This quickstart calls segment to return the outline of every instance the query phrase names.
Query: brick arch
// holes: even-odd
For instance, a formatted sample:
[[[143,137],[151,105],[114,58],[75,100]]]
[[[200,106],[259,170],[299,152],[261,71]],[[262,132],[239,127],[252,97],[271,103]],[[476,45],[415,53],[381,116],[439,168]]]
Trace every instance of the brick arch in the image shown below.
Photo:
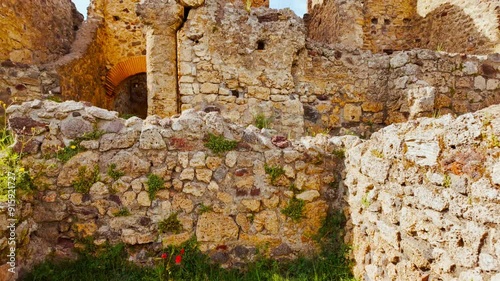
[[[106,90],[106,94],[109,96],[114,96],[115,94],[114,90],[122,81],[131,76],[141,73],[147,73],[146,62],[146,56],[137,56],[135,57],[131,57],[126,60],[116,64],[113,68],[108,71],[106,78],[106,82],[105,86]]]

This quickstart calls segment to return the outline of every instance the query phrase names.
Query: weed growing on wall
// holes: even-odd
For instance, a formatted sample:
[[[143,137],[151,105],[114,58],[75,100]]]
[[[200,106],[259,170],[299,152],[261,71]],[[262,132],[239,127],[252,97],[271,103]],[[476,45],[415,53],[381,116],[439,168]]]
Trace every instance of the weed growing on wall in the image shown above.
[[[147,182],[148,188],[149,199],[152,201],[155,199],[156,194],[160,189],[164,188],[164,184],[165,184],[164,180],[162,178],[155,174],[150,174],[149,173]]]
[[[95,126],[93,132],[86,133],[72,141],[70,143],[68,146],[61,149],[57,152],[56,153],[56,157],[61,161],[64,163],[79,153],[85,151],[85,150],[81,145],[81,141],[95,140],[99,139],[105,132],[97,129]]]
[[[108,165],[107,175],[111,177],[112,179],[116,181],[117,180],[121,177],[124,176],[124,172],[116,170],[116,165],[115,163],[111,163],[109,167]]]
[[[121,217],[128,216],[132,215],[131,214],[127,207],[122,207],[121,209],[114,213],[112,214],[116,217]]]
[[[296,222],[300,221],[303,217],[304,216],[303,214],[305,205],[305,201],[300,199],[294,198],[292,198],[284,209],[281,210],[281,213],[290,218],[294,221]]]
[[[254,123],[257,128],[261,129],[266,128],[270,128],[271,120],[271,118],[266,118],[266,116],[262,113],[258,113],[254,118]]]
[[[90,189],[94,183],[98,182],[100,177],[99,176],[99,168],[96,164],[96,166],[94,166],[93,170],[89,176],[88,173],[87,168],[88,167],[84,166],[79,167],[78,171],[77,178],[72,184],[75,191],[81,193],[85,193],[83,194],[89,193]]]
[[[172,213],[171,215],[158,223],[158,229],[160,233],[172,233],[177,234],[181,232],[183,228],[182,225],[177,216],[177,213]]]
[[[237,147],[238,143],[237,141],[228,140],[226,139],[222,136],[217,136],[212,134],[208,134],[208,139],[206,143],[205,142],[205,147],[209,148],[213,153],[220,154],[234,149]]]
[[[0,202],[6,202],[8,199],[9,179],[11,181],[14,175],[16,189],[28,192],[32,192],[36,188],[33,183],[28,169],[25,168],[19,163],[22,156],[22,149],[26,143],[22,143],[21,153],[14,152],[11,147],[15,143],[11,133],[8,129],[7,118],[5,111],[7,106],[4,102],[0,101],[0,105],[3,109],[4,115],[0,117]]]
[[[285,172],[283,168],[279,166],[268,166],[267,163],[264,167],[265,171],[266,174],[270,176],[269,177],[272,185],[273,184],[274,185],[276,181],[281,175],[285,174]]]

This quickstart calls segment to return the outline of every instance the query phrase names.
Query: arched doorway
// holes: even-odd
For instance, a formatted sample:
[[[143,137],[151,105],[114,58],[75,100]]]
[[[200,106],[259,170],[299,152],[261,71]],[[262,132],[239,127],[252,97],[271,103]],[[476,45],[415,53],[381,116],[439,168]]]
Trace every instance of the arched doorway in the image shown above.
[[[134,115],[144,119],[147,115],[148,106],[147,101],[147,86],[146,63],[146,56],[138,56],[136,57],[132,57],[115,65],[108,73],[106,79],[106,92],[108,96],[114,97],[114,110],[118,111],[121,115]]]
[[[116,96],[114,104],[114,110],[119,112],[123,116],[129,116],[131,115],[139,117],[143,119],[147,117],[147,77],[146,73],[140,73],[129,77],[122,81],[115,89]]]

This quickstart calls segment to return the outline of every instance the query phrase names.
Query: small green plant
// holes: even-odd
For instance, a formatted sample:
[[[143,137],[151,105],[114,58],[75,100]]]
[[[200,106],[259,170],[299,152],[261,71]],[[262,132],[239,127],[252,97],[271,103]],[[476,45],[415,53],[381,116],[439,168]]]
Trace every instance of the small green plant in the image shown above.
[[[253,0],[246,0],[245,5],[245,10],[249,13],[250,13]]]
[[[207,206],[203,204],[202,203],[199,207],[198,213],[200,214],[200,215],[204,213],[211,212],[213,211],[213,208],[211,206]]]
[[[213,153],[220,154],[234,149],[237,147],[238,143],[237,141],[228,140],[226,139],[222,136],[217,136],[209,133],[207,142],[205,143],[205,147],[209,148]]]
[[[500,141],[496,135],[495,134],[491,134],[489,140],[489,147],[491,148],[500,147]]]
[[[377,158],[379,158],[383,159],[384,157],[383,153],[380,150],[374,149],[372,151],[371,149],[371,154]]]
[[[117,180],[124,175],[124,172],[116,170],[116,165],[117,164],[113,163],[108,167],[107,174],[107,175],[111,177],[112,179],[116,181]]]
[[[127,207],[122,207],[121,209],[114,213],[112,214],[116,217],[121,217],[128,216],[132,215],[131,214]]]
[[[126,120],[136,116],[136,115],[128,113],[125,113],[119,116],[119,117],[123,119],[127,119]]]
[[[88,193],[93,184],[99,181],[100,177],[99,176],[99,169],[98,165],[96,165],[90,175],[89,177],[88,173],[87,168],[86,166],[80,166],[78,170],[77,177],[77,178],[72,184],[76,192],[83,193]]]
[[[369,198],[368,197],[368,193],[369,192],[365,193],[361,200],[361,203],[364,208],[368,208],[369,207],[371,203]]]
[[[79,136],[76,140],[79,144],[81,141],[92,140],[96,140],[100,138],[101,136],[105,134],[105,132],[101,130],[98,130],[95,126],[92,132],[84,133],[80,138]]]
[[[442,52],[446,51],[444,49],[443,42],[442,44],[441,42],[437,44],[436,49],[437,52]]]
[[[336,158],[343,159],[345,158],[345,149],[337,149],[333,151],[332,150],[332,155],[336,157]]]
[[[291,183],[289,187],[289,190],[293,192],[295,194],[299,193],[301,191],[296,187],[295,183]]]
[[[173,233],[177,234],[181,232],[183,229],[181,222],[179,221],[177,213],[172,213],[169,217],[163,220],[158,223],[158,229],[160,233]]]
[[[338,181],[334,180],[334,181],[328,183],[328,185],[331,189],[335,189],[339,188],[340,183]]]
[[[71,141],[69,146],[63,148],[59,150],[56,154],[57,159],[58,159],[64,163],[66,162],[74,156],[83,151],[85,149],[81,147],[79,142],[73,141]]]
[[[285,174],[285,172],[283,168],[279,166],[268,166],[267,163],[264,167],[265,171],[265,173],[269,175],[271,181],[271,185],[272,183],[274,185],[276,181],[281,175]]]
[[[160,189],[164,188],[165,183],[163,179],[157,175],[155,174],[150,174],[148,175],[148,179],[147,181],[149,198],[151,201],[155,199],[156,194]]]
[[[266,118],[266,116],[262,113],[258,113],[254,118],[254,123],[257,128],[261,129],[266,128],[270,128],[271,120],[271,118]]]
[[[444,177],[443,182],[443,186],[447,188],[449,188],[450,187],[452,183],[451,178],[449,174],[445,174]]]
[[[47,96],[47,100],[53,101],[59,103],[63,102],[62,101],[61,97],[58,95],[52,95],[48,97]]]
[[[296,222],[300,221],[303,217],[303,214],[305,205],[305,201],[294,197],[290,200],[285,208],[281,210],[281,213],[290,218],[294,221]]]

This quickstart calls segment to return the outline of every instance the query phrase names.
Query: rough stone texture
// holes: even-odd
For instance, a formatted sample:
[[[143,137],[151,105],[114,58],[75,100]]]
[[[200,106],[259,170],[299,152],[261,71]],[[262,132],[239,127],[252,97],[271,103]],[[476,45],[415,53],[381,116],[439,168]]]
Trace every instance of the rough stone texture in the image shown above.
[[[75,38],[76,30],[78,30],[83,20],[83,16],[77,11],[75,6],[70,0],[59,0],[35,1],[24,0],[14,1],[2,1],[0,8],[0,49],[0,61],[8,60],[15,62],[30,64],[37,64],[44,63],[55,60],[61,56],[69,53],[71,45]]]
[[[353,147],[347,151],[345,183],[350,191],[348,199],[352,226],[352,243],[359,246],[352,252],[357,264],[354,269],[355,274],[368,280],[416,280],[424,275],[431,280],[488,280],[499,272],[498,233],[500,229],[498,180],[497,176],[499,145],[495,140],[499,135],[500,105],[495,105],[477,112],[463,115],[455,119],[448,115],[436,119],[426,118],[417,119],[407,123],[391,125],[372,135],[371,139]],[[391,161],[386,173],[373,166],[373,161]]]
[[[498,1],[486,0],[437,0],[391,1],[371,0],[367,1],[309,0],[308,5],[309,16],[308,21],[309,38],[323,43],[341,45],[348,48],[362,48],[377,52],[391,52],[395,50],[405,50],[415,48],[423,48],[451,52],[473,53],[486,54],[498,52],[500,47],[499,16],[500,10]],[[449,40],[443,40],[444,35]]]
[[[22,159],[38,189],[35,196],[23,198],[20,212],[28,214],[20,220],[32,229],[45,230],[32,233],[19,248],[19,257],[26,256],[22,249],[34,247],[52,248],[58,241],[52,237],[76,237],[93,235],[96,241],[116,243],[122,241],[128,244],[150,247],[153,242],[179,243],[196,234],[202,249],[210,253],[223,243],[231,250],[237,246],[255,246],[271,242],[268,254],[296,256],[301,253],[309,253],[316,245],[307,238],[317,232],[329,208],[341,210],[343,190],[340,186],[333,195],[329,184],[341,174],[333,168],[341,166],[341,158],[327,157],[335,150],[343,149],[343,137],[331,143],[325,135],[291,141],[282,151],[270,142],[277,132],[255,133],[252,143],[244,141],[244,131],[250,129],[230,123],[218,113],[188,110],[178,117],[166,120],[153,115],[143,121],[137,118],[125,120],[118,118],[115,113],[76,102],[57,103],[50,101],[35,101],[8,108],[16,136],[21,138],[26,126],[38,130],[36,137],[44,148],[57,143],[63,147],[80,135],[83,127],[99,130],[109,129],[111,123],[124,124],[119,129],[85,142],[86,151],[82,151],[63,164],[54,154],[43,154],[39,151]],[[280,214],[292,194],[288,186],[306,177],[306,172],[312,183],[302,183],[303,191],[297,191],[297,197],[307,201],[303,219],[298,223]],[[239,142],[238,148],[227,153],[215,154],[204,146],[206,133],[215,129]],[[158,234],[158,222],[176,212],[184,228],[180,234]],[[269,163],[284,167],[286,174],[279,180],[288,183],[272,185],[264,169],[266,158]],[[148,174],[156,174],[166,182],[153,199],[149,198]],[[89,194],[74,191],[75,182],[90,181]],[[116,170],[125,174],[115,181],[106,173],[113,163]],[[79,129],[74,131],[66,128],[68,121],[73,119],[87,122],[85,126],[71,126]],[[231,256],[226,260],[225,256],[219,259],[228,265],[248,259]],[[22,264],[27,266],[45,257],[49,253],[40,253],[36,258],[24,260]],[[115,217],[116,213],[126,206],[131,216]],[[201,204],[211,208],[208,212],[198,212]],[[84,176],[78,174],[82,167],[87,168]],[[97,182],[91,182],[95,180],[94,170],[98,173]],[[0,250],[5,251],[7,245],[1,244]],[[305,175],[301,178],[294,176],[300,172]],[[44,115],[45,112],[53,112],[51,116]],[[488,267],[487,256],[483,263]]]

